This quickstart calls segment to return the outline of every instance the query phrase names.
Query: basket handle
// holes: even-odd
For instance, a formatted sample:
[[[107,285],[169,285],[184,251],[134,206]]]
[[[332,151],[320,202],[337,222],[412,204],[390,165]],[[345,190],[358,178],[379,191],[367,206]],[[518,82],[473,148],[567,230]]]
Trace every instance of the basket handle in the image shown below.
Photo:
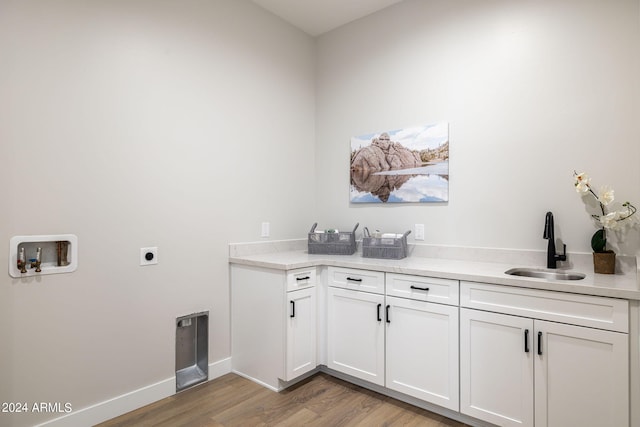
[[[411,230],[406,231],[403,235],[403,237],[407,237],[411,232]]]
[[[353,232],[354,234],[359,225],[359,223],[356,223],[356,224],[353,230]]]
[[[367,227],[364,227],[363,229],[363,233],[364,237],[370,237],[370,233]]]
[[[310,233],[314,233],[315,230],[317,226],[317,222],[313,224],[311,228]]]

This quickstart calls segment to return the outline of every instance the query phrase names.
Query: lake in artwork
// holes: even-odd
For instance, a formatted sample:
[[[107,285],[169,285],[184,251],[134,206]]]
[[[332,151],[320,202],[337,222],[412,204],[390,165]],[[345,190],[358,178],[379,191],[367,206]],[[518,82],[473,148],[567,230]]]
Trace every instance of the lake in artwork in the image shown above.
[[[448,122],[358,136],[351,138],[350,199],[351,203],[428,203],[448,201],[449,159]]]

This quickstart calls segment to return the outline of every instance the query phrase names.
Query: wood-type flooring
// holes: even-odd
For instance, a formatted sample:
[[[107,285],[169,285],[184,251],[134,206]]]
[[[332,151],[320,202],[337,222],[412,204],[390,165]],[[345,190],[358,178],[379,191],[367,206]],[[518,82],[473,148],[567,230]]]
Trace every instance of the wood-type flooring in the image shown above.
[[[323,373],[319,373],[279,393],[274,392],[237,375],[228,374],[100,424],[99,427],[160,426],[173,427],[225,427],[240,426],[244,427],[263,426],[291,427],[308,426],[314,427],[355,426],[361,427],[392,426],[433,427],[463,427],[461,423],[335,378]]]

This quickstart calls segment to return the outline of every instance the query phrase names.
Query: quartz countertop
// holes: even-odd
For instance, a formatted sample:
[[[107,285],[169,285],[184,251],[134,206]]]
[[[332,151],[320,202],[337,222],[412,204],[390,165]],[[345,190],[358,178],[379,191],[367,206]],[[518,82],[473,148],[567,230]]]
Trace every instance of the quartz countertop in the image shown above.
[[[364,258],[360,252],[350,255],[321,255],[307,254],[305,241],[292,240],[261,243],[233,244],[229,246],[229,263],[279,270],[289,270],[317,266],[331,266],[434,277],[520,287],[636,300],[640,300],[640,288],[638,282],[638,269],[635,257],[618,257],[617,273],[612,275],[595,274],[590,263],[591,254],[570,254],[568,263],[559,263],[558,271],[570,271],[583,273],[587,276],[581,280],[552,280],[508,275],[504,272],[513,267],[524,267],[544,269],[546,252],[542,251],[532,251],[474,248],[443,247],[415,245],[410,256],[399,260]]]

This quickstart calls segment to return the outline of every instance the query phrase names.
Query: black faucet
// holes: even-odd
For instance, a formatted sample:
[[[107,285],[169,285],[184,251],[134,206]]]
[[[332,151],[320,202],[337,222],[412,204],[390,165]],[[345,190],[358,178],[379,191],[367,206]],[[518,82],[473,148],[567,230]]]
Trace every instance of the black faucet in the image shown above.
[[[563,254],[556,254],[553,216],[552,212],[547,212],[545,220],[545,226],[543,234],[543,238],[548,240],[547,257],[547,268],[554,269],[557,267],[557,261],[566,261],[566,244],[563,245]]]

